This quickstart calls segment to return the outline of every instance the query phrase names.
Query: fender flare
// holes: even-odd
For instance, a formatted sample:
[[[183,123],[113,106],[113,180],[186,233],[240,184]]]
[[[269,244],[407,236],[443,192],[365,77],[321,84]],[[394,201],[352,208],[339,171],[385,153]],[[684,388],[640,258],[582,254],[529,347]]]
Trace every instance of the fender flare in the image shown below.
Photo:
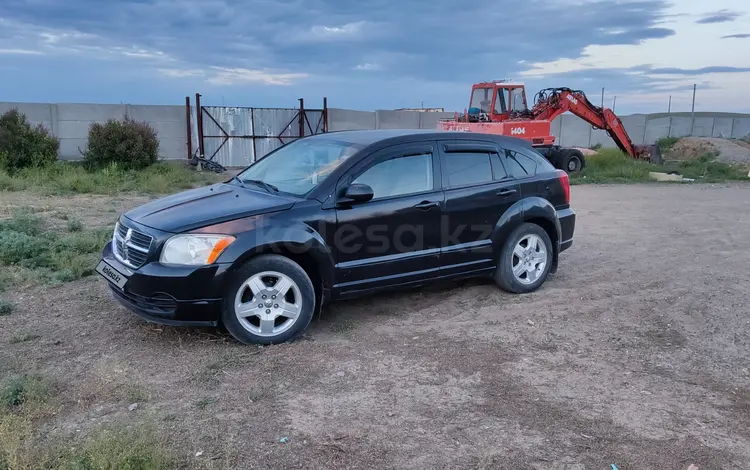
[[[553,246],[553,256],[552,273],[556,270],[559,252],[559,243],[561,235],[561,228],[556,209],[548,200],[536,196],[522,199],[513,204],[503,214],[495,225],[490,236],[492,242],[494,259],[499,260],[502,247],[510,233],[521,224],[528,221],[538,221],[549,235]]]
[[[289,256],[300,255],[311,257],[314,262],[314,267],[321,281],[323,290],[329,290],[333,284],[335,263],[333,255],[320,234],[309,226],[300,222],[291,222],[279,225],[280,220],[275,220],[273,224],[261,225],[244,232],[235,235],[237,238],[220,257],[219,261],[231,264],[227,272],[233,272],[253,256],[272,253]]]

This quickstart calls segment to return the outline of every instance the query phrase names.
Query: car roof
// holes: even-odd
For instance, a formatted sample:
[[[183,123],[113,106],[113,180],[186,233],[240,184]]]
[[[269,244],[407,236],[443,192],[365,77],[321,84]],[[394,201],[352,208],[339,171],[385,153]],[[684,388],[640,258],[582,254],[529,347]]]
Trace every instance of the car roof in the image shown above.
[[[379,129],[375,130],[352,130],[334,131],[311,136],[306,139],[330,139],[333,135],[337,140],[365,146],[386,141],[395,145],[401,141],[408,142],[416,141],[413,137],[419,136],[419,140],[427,140],[448,138],[459,140],[489,140],[501,144],[530,146],[528,141],[514,137],[492,134],[455,131],[442,131],[431,129]]]

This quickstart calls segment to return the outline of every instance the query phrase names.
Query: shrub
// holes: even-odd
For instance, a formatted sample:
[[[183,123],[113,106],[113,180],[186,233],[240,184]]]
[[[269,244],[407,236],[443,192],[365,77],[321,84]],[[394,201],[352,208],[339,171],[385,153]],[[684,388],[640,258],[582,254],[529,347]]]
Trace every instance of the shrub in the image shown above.
[[[13,171],[21,168],[45,166],[56,161],[59,147],[59,140],[55,137],[50,135],[47,129],[40,124],[33,126],[29,123],[25,115],[14,108],[7,111],[0,118],[0,167]]]
[[[672,149],[681,139],[680,137],[665,137],[658,139],[657,144],[660,149],[662,153],[666,152]]]
[[[121,168],[139,170],[147,167],[156,162],[158,158],[159,144],[156,131],[146,123],[137,121],[126,116],[122,121],[111,119],[104,124],[95,123],[90,126],[88,136],[88,146],[86,151],[82,152],[85,161],[90,168],[101,168],[114,163]]]

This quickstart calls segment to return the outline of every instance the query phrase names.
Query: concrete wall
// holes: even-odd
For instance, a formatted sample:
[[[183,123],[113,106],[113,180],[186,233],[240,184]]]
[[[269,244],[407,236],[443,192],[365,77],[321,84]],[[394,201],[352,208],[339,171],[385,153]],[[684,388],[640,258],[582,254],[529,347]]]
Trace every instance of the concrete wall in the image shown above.
[[[61,139],[60,159],[81,159],[80,151],[85,149],[89,125],[95,122],[103,122],[111,118],[121,119],[127,114],[136,119],[146,121],[154,127],[160,139],[160,157],[164,159],[187,159],[185,107],[181,105],[174,106],[87,104],[0,103],[0,114],[14,107],[24,113],[33,124],[40,123]],[[620,116],[624,126],[635,145],[655,143],[661,137],[705,136],[740,138],[750,134],[750,115],[734,115],[701,113],[694,118],[683,115],[636,115]],[[452,117],[454,113],[379,110],[374,112],[329,108],[329,130],[397,129],[435,129],[439,119]],[[591,147],[599,143],[604,147],[616,147],[604,130],[595,129],[574,115],[566,114],[554,120],[551,127],[558,143],[565,146]],[[198,149],[196,115],[193,107],[192,128],[193,149]],[[257,151],[256,159],[267,152],[262,144]],[[204,128],[210,130],[210,120],[204,118]],[[282,129],[268,129],[272,136]],[[279,120],[285,124],[288,119]]]
[[[623,125],[635,145],[653,144],[662,137],[683,137],[687,136],[708,137],[740,138],[750,134],[750,116],[742,117],[707,116],[703,113],[694,120],[689,117],[639,114],[620,116]],[[329,112],[329,129],[334,130],[416,128],[426,129],[435,128],[439,119],[452,117],[454,113],[444,113],[378,110],[374,112],[352,111],[332,108]],[[564,146],[592,147],[598,144],[606,148],[617,147],[604,130],[595,129],[579,118],[570,114],[565,114],[555,119],[551,124],[551,132],[556,138],[557,143]]]
[[[135,119],[148,122],[156,130],[160,143],[160,159],[187,159],[186,119],[184,106],[130,105],[90,104],[52,104],[30,103],[12,103],[2,102],[0,106],[0,114],[14,107],[25,114],[32,124],[40,123],[60,139],[59,158],[65,160],[81,160],[81,152],[86,149],[89,126],[96,121],[102,123],[110,119],[122,119],[126,114]]]

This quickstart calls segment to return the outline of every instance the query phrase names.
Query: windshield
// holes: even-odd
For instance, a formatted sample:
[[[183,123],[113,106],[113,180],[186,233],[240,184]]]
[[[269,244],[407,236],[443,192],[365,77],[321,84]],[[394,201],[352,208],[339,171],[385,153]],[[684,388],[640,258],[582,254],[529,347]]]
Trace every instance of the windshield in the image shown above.
[[[484,113],[490,113],[490,108],[492,97],[493,88],[478,88],[473,91],[470,103],[470,108],[479,108]]]
[[[317,139],[301,139],[288,144],[263,158],[249,167],[237,176],[240,181],[245,182],[252,180],[259,180],[274,186],[280,191],[300,196],[309,192],[343,162],[363,147],[359,145],[347,142],[316,138]]]

